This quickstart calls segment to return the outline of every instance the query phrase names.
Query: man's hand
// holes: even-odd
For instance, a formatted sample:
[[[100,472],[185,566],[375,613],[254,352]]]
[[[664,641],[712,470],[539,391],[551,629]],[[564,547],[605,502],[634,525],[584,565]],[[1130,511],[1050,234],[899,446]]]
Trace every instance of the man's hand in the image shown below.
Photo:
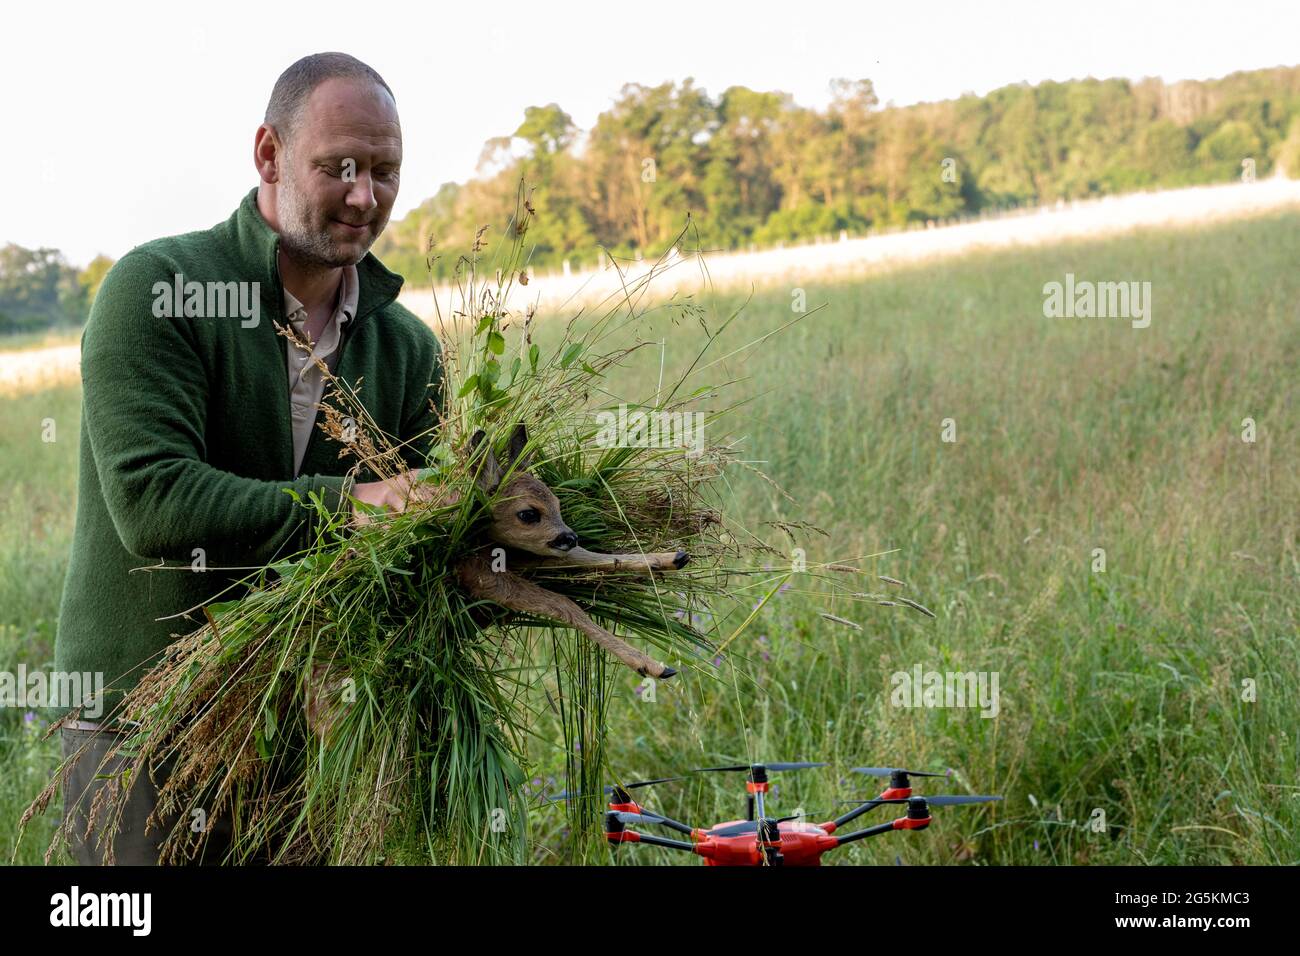
[[[390,513],[402,512],[411,502],[431,500],[437,490],[435,485],[420,482],[421,470],[407,470],[388,480],[355,484],[350,492],[352,497],[365,504],[379,507]],[[369,523],[375,518],[353,505],[353,522],[358,528]]]

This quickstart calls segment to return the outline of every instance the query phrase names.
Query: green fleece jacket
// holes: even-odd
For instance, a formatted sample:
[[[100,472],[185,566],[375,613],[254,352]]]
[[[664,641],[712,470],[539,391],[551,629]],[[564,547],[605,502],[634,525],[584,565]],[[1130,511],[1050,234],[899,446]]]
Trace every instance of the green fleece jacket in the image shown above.
[[[287,324],[277,261],[278,236],[257,211],[255,188],[228,220],[208,230],[156,240],[129,251],[104,278],[81,340],[83,393],[77,509],[71,557],[60,608],[54,664],[58,672],[101,673],[105,688],[103,715],[107,717],[169,642],[203,624],[202,604],[239,596],[227,587],[254,569],[302,550],[316,537],[316,518],[283,490],[293,488],[304,500],[318,490],[334,513],[348,506],[344,474],[356,459],[340,457],[341,445],[316,428],[309,442],[299,477],[295,477],[286,343],[274,326]],[[434,332],[395,301],[403,280],[369,254],[358,264],[359,296],[356,317],[345,325],[334,374],[356,387],[368,413],[381,430],[406,442],[432,427],[444,397],[440,351]],[[403,452],[409,466],[422,467],[431,443],[426,436]],[[172,570],[139,570],[163,561]],[[200,555],[209,570],[192,571]],[[237,308],[237,290],[245,293],[244,309]],[[356,481],[374,480],[368,472],[358,472]],[[55,711],[65,711],[70,701],[57,701]]]

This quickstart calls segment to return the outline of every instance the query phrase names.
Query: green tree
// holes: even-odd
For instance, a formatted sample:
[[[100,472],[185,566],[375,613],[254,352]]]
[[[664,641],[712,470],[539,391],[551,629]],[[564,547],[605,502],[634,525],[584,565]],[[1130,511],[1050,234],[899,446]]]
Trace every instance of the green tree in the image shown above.
[[[0,249],[0,333],[37,330],[63,324],[84,322],[86,309],[86,290],[77,280],[77,271],[69,265],[60,251],[52,248],[29,249],[10,243]]]

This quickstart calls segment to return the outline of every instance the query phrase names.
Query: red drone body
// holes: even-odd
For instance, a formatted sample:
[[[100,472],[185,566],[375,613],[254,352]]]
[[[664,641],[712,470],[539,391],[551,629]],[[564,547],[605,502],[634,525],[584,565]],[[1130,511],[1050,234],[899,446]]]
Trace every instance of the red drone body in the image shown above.
[[[607,841],[615,848],[624,843],[639,843],[690,852],[701,857],[707,866],[820,866],[822,855],[846,844],[888,832],[925,829],[931,823],[930,806],[981,803],[1002,799],[975,795],[925,797],[913,796],[908,775],[943,776],[939,774],[891,768],[853,768],[853,772],[890,776],[892,785],[877,796],[853,802],[855,809],[833,820],[815,824],[796,817],[770,819],[764,813],[764,798],[768,790],[768,771],[800,769],[826,764],[784,763],[733,767],[703,768],[707,771],[748,770],[750,777],[746,784],[749,819],[727,821],[704,829],[690,826],[643,808],[628,794],[629,789],[680,777],[606,788],[615,795],[605,816]],[[883,804],[907,804],[907,815],[891,821],[843,835],[836,835],[844,826],[862,814]],[[689,838],[689,842],[647,835],[628,828],[628,824],[652,824],[674,830]]]

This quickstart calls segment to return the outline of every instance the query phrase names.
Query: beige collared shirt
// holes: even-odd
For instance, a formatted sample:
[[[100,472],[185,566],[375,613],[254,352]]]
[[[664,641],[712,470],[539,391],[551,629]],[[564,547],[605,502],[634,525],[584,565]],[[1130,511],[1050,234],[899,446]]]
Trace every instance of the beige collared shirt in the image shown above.
[[[310,353],[286,340],[286,356],[290,390],[294,455],[294,478],[298,477],[325,388],[324,376],[314,362],[320,358],[333,373],[337,363],[337,353],[344,325],[355,318],[359,290],[357,268],[353,265],[344,268],[336,308]],[[308,338],[305,327],[308,316],[303,304],[285,288],[284,294],[287,317],[297,334],[304,339]]]

